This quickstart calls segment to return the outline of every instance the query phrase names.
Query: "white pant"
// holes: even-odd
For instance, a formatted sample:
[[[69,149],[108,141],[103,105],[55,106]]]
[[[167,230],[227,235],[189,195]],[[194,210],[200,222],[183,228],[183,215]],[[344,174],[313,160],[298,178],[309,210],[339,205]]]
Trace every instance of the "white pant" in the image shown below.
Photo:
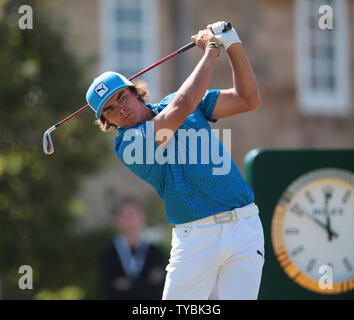
[[[166,269],[167,273],[163,295],[163,300],[203,300],[210,299],[233,300],[242,300],[257,299],[261,280],[262,270],[264,262],[264,238],[262,225],[258,214],[235,221],[215,224],[213,216],[188,223],[174,226],[172,237],[172,245],[170,261]]]

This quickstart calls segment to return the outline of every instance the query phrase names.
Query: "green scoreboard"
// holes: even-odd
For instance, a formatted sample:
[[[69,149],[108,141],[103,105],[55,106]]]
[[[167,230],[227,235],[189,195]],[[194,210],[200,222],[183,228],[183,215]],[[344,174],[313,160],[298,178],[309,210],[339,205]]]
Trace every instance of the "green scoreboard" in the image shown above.
[[[354,149],[310,150],[312,149],[298,150],[254,149],[245,156],[245,177],[255,193],[255,201],[259,208],[265,236],[265,262],[263,270],[259,299],[354,299]]]

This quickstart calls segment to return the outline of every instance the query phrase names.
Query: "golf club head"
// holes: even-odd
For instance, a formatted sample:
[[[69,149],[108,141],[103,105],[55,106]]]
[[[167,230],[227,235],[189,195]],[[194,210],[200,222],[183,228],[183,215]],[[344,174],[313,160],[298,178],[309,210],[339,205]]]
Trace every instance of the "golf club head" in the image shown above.
[[[54,153],[54,145],[53,145],[50,133],[50,132],[49,128],[44,134],[43,137],[43,151],[48,155]]]

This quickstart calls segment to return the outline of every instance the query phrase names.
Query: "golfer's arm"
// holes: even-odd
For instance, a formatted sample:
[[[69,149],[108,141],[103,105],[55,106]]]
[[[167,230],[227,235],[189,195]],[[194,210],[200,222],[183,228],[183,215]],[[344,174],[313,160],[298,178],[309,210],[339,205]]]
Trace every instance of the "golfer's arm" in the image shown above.
[[[260,95],[254,74],[243,47],[242,43],[235,43],[229,47],[227,51],[232,69],[233,79],[233,88],[225,90],[221,90],[212,115],[213,120],[232,116],[236,114],[247,112],[255,109],[260,105],[261,101]]]
[[[202,99],[207,89],[218,54],[218,50],[211,48],[206,48],[203,56],[193,71],[178,90],[174,98],[168,106],[153,119],[155,136],[158,144],[159,145],[166,142],[175,132],[185,120],[189,114],[193,112]],[[166,135],[163,141],[159,141],[161,137],[158,135],[160,134]],[[162,129],[168,129],[166,130],[160,130]]]

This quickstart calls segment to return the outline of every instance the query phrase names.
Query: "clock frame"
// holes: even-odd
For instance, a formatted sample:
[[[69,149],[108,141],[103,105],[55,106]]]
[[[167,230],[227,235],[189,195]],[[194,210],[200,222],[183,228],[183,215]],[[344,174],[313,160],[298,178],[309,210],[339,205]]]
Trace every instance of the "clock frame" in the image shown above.
[[[354,187],[354,174],[337,168],[322,168],[324,169],[313,170],[297,178],[283,193],[275,207],[271,225],[271,239],[274,252],[280,265],[288,276],[295,282],[306,289],[323,294],[340,294],[354,289],[354,273],[350,270],[353,276],[342,281],[333,282],[332,288],[320,288],[318,279],[310,275],[299,267],[289,251],[286,244],[285,237],[285,218],[287,214],[292,215],[301,219],[305,218],[303,210],[300,206],[291,206],[291,202],[295,195],[307,188],[307,194],[310,197],[308,202],[313,204],[314,199],[308,191],[311,186],[322,181],[328,183],[340,183],[350,185],[352,194]],[[318,219],[317,221],[323,222],[323,220],[311,213],[313,219]],[[351,213],[354,221],[354,206],[352,212],[346,213],[350,217]],[[352,254],[354,257],[354,245]],[[290,233],[289,238],[294,236]],[[327,244],[321,243],[324,247]]]
[[[332,299],[354,299],[354,291],[352,280],[338,286],[333,283],[333,289],[326,292],[319,290],[318,281],[309,281],[300,269],[288,259],[284,252],[276,252],[272,242],[272,219],[281,224],[281,217],[286,209],[286,203],[282,197],[287,189],[296,179],[309,172],[320,169],[329,168],[348,171],[354,174],[354,149],[294,149],[290,150],[268,149],[253,149],[245,156],[245,178],[254,191],[256,204],[260,207],[260,217],[264,228],[265,244],[265,261],[259,295],[259,299]],[[279,235],[280,229],[275,228],[273,236]],[[285,267],[291,276],[285,271]]]

